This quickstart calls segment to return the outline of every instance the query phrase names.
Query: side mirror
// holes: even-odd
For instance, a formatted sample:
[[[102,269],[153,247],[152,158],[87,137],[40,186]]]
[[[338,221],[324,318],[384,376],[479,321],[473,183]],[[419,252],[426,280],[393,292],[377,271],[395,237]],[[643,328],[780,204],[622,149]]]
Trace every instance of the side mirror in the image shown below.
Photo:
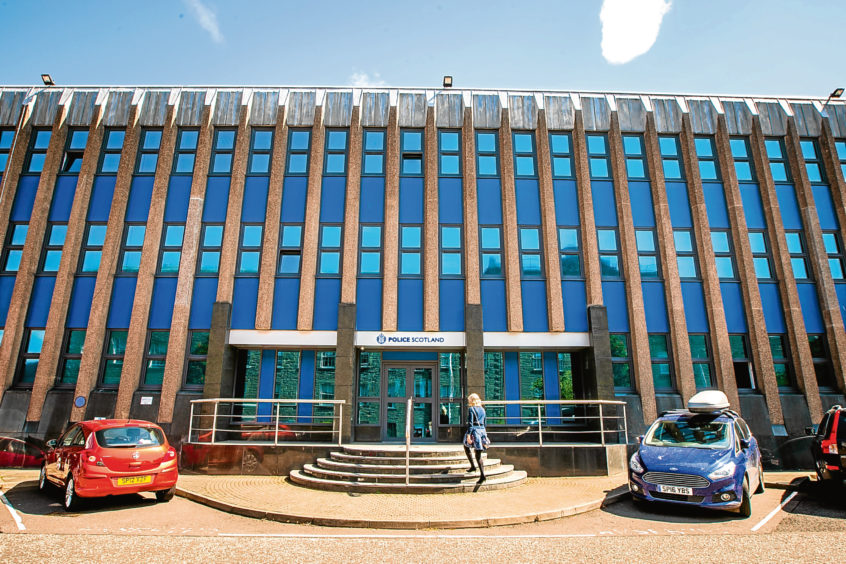
[[[56,447],[57,443],[57,441],[56,439],[52,439],[48,441],[47,441],[46,445],[50,448],[52,449]]]
[[[644,435],[638,435],[636,438],[637,445],[638,444],[642,444],[644,437]]]
[[[814,428],[811,426],[809,426],[804,428],[805,435],[814,435]]]
[[[750,445],[750,443],[748,439],[740,439],[740,445],[742,450],[748,449]]]

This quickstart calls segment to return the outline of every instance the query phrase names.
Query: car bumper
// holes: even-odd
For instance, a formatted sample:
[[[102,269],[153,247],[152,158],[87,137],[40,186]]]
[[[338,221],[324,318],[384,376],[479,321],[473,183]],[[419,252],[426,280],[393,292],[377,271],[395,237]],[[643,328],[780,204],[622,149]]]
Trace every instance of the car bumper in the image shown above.
[[[165,490],[175,486],[179,475],[175,463],[168,466],[151,469],[146,471],[130,472],[111,472],[107,473],[88,470],[80,473],[76,478],[75,486],[77,495],[81,497],[99,497],[113,495],[120,495],[144,492]],[[143,476],[150,476],[150,481],[142,484],[118,485],[120,478],[134,478]]]
[[[646,482],[637,474],[629,472],[629,488],[632,496],[638,500],[659,502],[726,510],[736,509],[741,505],[742,497],[742,487],[732,478],[711,482],[709,486],[704,488],[692,488],[692,495],[664,494],[658,491],[658,485]],[[732,499],[725,501],[721,500],[721,495],[726,493],[730,494]]]

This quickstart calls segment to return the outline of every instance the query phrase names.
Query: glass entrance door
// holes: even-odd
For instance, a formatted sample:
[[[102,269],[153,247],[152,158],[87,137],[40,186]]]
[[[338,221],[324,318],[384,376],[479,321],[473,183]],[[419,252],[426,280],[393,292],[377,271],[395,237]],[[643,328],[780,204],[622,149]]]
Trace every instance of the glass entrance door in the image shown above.
[[[412,397],[411,436],[412,442],[422,442],[435,441],[437,420],[433,418],[433,391],[436,387],[434,366],[414,364],[385,364],[383,366],[383,378],[385,394],[382,403],[384,407],[382,433],[382,441],[404,441],[405,435],[407,400]]]

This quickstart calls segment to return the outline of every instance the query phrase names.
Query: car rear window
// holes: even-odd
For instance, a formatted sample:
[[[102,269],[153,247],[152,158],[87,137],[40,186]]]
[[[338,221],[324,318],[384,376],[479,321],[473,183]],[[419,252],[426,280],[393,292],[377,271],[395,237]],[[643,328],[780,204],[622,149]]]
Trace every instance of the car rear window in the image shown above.
[[[164,444],[164,438],[162,433],[159,429],[143,427],[132,426],[130,427],[119,427],[103,429],[96,432],[96,438],[98,443],[101,447],[112,448],[138,448],[158,446]]]
[[[693,418],[671,421],[658,421],[649,432],[644,442],[650,446],[663,446],[724,449],[731,447],[731,440],[728,423],[722,422],[717,422]]]
[[[838,426],[837,437],[837,443],[846,443],[846,411],[840,411]]]

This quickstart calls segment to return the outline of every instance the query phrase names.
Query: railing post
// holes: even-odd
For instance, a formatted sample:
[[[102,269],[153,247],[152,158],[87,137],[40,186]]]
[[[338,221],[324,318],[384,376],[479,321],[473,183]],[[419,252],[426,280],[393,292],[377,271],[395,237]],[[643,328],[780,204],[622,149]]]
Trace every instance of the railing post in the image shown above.
[[[605,446],[604,424],[602,403],[599,403],[599,418],[600,422],[601,442],[602,446]]]
[[[279,411],[280,403],[274,403],[275,407],[276,407],[275,422],[274,445],[274,446],[278,446],[279,419]]]
[[[543,446],[542,427],[541,410],[542,412],[542,404],[538,403],[537,406],[538,421],[538,425],[539,435],[538,434],[539,442],[539,446],[541,447]]]
[[[216,443],[216,429],[218,413],[218,408],[219,402],[215,401],[214,405],[213,416],[212,432],[211,443],[214,444]]]
[[[337,418],[338,427],[337,432],[338,436],[337,440],[338,446],[342,446],[342,430],[343,416],[343,412],[344,402],[337,405],[339,409],[338,414],[338,420]]]
[[[192,442],[193,423],[194,411],[194,404],[193,402],[191,403],[190,412],[189,424],[188,443]]]
[[[628,444],[627,424],[626,411],[626,406],[622,404],[623,413],[624,435],[624,443],[622,444]]]
[[[412,402],[412,398],[408,398],[407,402],[406,421],[405,431],[406,439],[406,444],[405,477],[405,483],[407,487],[410,482],[410,443],[411,435],[410,431],[411,419],[411,415],[413,407]]]

